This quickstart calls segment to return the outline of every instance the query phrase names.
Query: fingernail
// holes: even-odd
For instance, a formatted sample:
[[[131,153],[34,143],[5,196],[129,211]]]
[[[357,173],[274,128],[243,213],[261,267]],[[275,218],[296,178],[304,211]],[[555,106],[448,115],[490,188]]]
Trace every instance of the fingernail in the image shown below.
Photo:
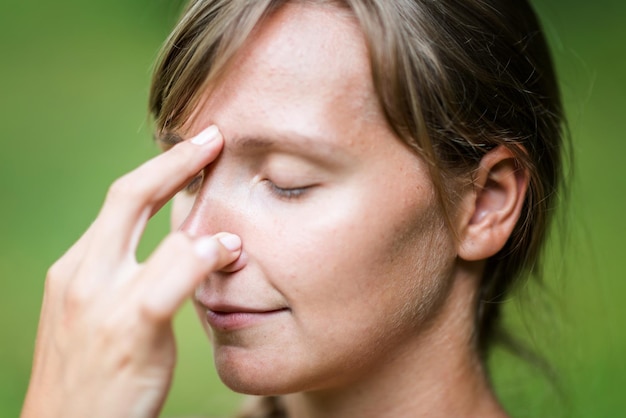
[[[199,257],[206,259],[214,259],[218,257],[219,253],[219,249],[217,244],[212,238],[207,236],[207,237],[198,238],[194,244],[194,250]]]
[[[237,235],[231,234],[225,234],[217,238],[225,248],[230,251],[236,251],[240,249],[242,245],[241,239]]]
[[[217,138],[219,131],[218,127],[215,125],[211,125],[211,126],[199,133],[198,135],[191,139],[191,142],[197,145],[203,145]]]

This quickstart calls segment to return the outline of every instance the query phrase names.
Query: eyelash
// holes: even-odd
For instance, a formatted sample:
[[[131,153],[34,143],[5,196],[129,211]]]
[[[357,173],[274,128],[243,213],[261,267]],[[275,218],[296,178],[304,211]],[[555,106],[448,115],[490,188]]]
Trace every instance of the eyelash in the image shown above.
[[[265,182],[272,193],[281,199],[288,200],[293,200],[298,199],[303,197],[309,189],[313,187],[313,186],[296,187],[292,188],[283,188],[279,187],[270,180],[266,178]]]
[[[264,181],[272,194],[281,199],[288,200],[293,200],[301,198],[313,185],[309,186],[289,188],[283,188],[278,186],[269,179],[265,179]],[[196,193],[201,187],[204,175],[200,173],[194,177],[184,188],[185,193],[192,195]]]

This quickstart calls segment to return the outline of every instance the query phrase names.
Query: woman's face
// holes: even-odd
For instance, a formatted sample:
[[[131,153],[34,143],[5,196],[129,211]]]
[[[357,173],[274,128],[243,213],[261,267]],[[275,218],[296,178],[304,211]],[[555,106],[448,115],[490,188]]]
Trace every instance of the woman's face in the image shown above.
[[[224,382],[237,391],[262,394],[279,393],[337,387],[372,373],[388,360],[423,343],[425,321],[435,315],[448,290],[455,257],[454,242],[446,227],[427,168],[396,136],[386,123],[374,92],[366,47],[361,32],[350,17],[332,8],[288,4],[266,22],[238,55],[226,75],[199,106],[183,135],[192,136],[214,122],[226,138],[221,156],[205,172],[203,183],[175,196],[172,223],[194,235],[229,231],[242,237],[244,254],[226,271],[211,275],[196,292],[196,308],[214,343],[216,366]]]

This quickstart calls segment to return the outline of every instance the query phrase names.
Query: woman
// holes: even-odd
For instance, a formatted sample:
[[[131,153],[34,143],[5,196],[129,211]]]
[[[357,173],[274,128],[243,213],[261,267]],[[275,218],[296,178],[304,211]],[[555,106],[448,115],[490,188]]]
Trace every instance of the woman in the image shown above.
[[[116,182],[109,191],[101,213],[83,237],[49,270],[31,382],[22,417],[156,417],[166,397],[176,359],[171,319],[186,298],[192,295],[200,318],[213,343],[216,367],[224,383],[237,392],[266,396],[246,416],[327,417],[507,416],[492,392],[483,361],[502,331],[497,327],[500,305],[515,282],[535,271],[561,177],[561,105],[550,58],[535,15],[526,1],[482,0],[257,1],[193,0],[167,43],[154,79],[150,100],[159,142],[166,151]],[[173,196],[172,232],[143,264],[133,254],[147,220]]]

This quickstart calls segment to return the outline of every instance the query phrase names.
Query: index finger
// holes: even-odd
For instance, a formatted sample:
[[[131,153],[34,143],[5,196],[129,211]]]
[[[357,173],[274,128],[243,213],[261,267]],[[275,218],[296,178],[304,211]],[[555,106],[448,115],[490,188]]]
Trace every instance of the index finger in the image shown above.
[[[111,187],[99,216],[92,243],[98,258],[102,259],[108,254],[113,257],[126,257],[129,251],[134,251],[146,224],[150,217],[155,213],[196,175],[216,158],[223,145],[223,137],[216,126],[212,125],[190,140],[183,141],[167,151],[148,161],[136,169],[117,180]]]

